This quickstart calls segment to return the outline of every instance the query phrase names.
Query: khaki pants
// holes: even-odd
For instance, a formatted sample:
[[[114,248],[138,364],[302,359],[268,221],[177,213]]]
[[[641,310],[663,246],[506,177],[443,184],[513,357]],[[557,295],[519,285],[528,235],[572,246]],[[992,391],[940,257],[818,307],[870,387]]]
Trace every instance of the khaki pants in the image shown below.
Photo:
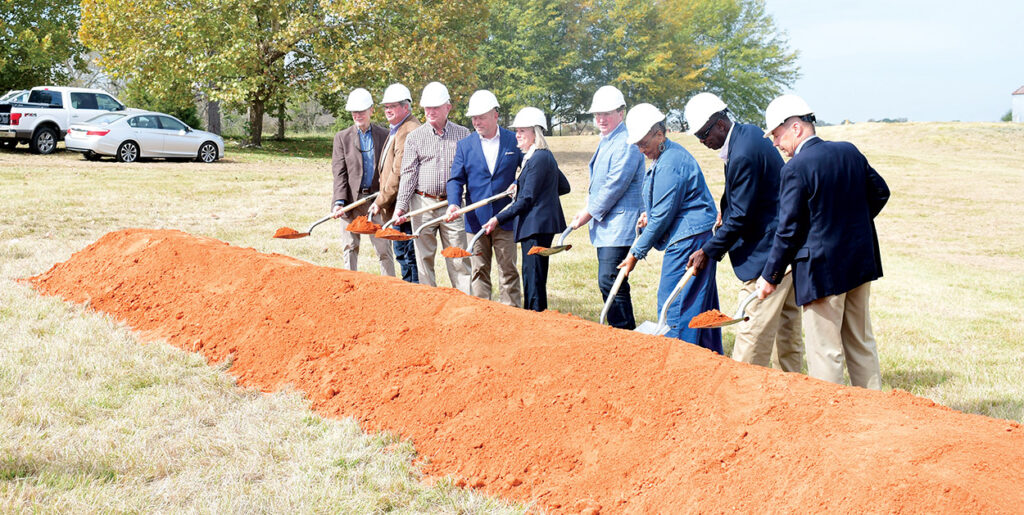
[[[784,371],[800,373],[802,370],[804,349],[801,332],[801,308],[795,304],[795,292],[791,273],[786,273],[773,294],[762,300],[755,299],[746,307],[746,314],[750,317],[750,321],[738,323],[732,356],[735,360],[767,367],[773,364]],[[756,279],[745,282],[737,297],[740,303],[756,289]]]
[[[438,235],[444,248],[451,246],[465,249],[467,242],[464,222],[461,218],[451,222],[444,222],[425,228],[414,241],[419,283],[436,287],[435,272],[435,259],[437,252]],[[471,269],[468,260],[443,258],[446,263],[447,270],[452,286],[467,294],[471,294],[470,281]],[[411,217],[411,221],[414,232],[425,222],[444,215],[448,206],[443,206],[432,211]],[[410,203],[410,210],[416,210],[437,202],[414,193]]]
[[[484,234],[474,243],[473,254],[471,258],[472,270],[471,288],[473,295],[481,298],[490,299],[492,290],[491,277],[491,267],[492,253],[497,264],[500,276],[500,302],[514,307],[522,307],[522,292],[517,264],[516,245],[513,231],[504,230],[499,225],[489,234]]]
[[[367,215],[368,206],[361,206],[341,217],[341,236],[343,256],[342,265],[344,269],[353,271],[358,270],[357,266],[361,235],[345,230],[349,223],[358,216]],[[380,239],[367,235],[378,257],[381,275],[390,276],[395,276],[395,268],[393,256],[392,244],[390,240]]]
[[[880,390],[880,373],[876,342],[872,331],[869,313],[870,281],[843,294],[818,299],[804,306],[803,320],[806,332],[808,372],[810,376],[840,384],[844,384],[843,367],[844,357],[852,386]]]

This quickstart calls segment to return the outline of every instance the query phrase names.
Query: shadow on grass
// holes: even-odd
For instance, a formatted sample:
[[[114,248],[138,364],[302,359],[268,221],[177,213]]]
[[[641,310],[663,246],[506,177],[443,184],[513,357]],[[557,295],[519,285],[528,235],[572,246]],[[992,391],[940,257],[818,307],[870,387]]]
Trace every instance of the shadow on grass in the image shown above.
[[[275,156],[286,155],[296,157],[330,158],[332,153],[333,135],[316,135],[289,137],[283,140],[276,140],[269,138],[263,138],[262,147],[244,147],[245,142],[243,138],[232,137],[228,139],[227,147],[233,153],[261,156]]]
[[[954,378],[955,374],[948,370],[924,369],[898,369],[896,370],[884,370],[882,376],[883,383],[888,386],[895,389],[900,389],[911,392],[918,391],[934,387],[944,383]]]

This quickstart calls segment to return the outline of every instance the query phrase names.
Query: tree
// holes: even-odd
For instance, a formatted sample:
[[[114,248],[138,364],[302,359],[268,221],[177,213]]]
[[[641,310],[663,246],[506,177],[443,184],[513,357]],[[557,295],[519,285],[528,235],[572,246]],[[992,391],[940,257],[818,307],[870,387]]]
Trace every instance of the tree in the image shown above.
[[[153,96],[171,95],[170,83],[183,79],[207,99],[223,102],[227,108],[248,108],[250,145],[261,145],[263,117],[267,107],[291,103],[313,95],[340,96],[353,84],[382,83],[396,69],[399,75],[411,76],[410,70],[429,70],[441,74],[454,71],[457,76],[470,67],[460,59],[475,49],[471,20],[487,11],[466,0],[444,2],[436,0],[367,2],[363,0],[201,0],[174,4],[161,0],[137,0],[134,9],[124,10],[119,0],[83,0],[81,38],[87,45],[102,52],[104,66],[148,85]]]
[[[0,92],[10,89],[27,89],[42,85],[63,85],[70,80],[72,72],[84,69],[85,61],[82,56],[85,49],[75,36],[78,29],[79,5],[77,1],[55,0],[0,0]]]

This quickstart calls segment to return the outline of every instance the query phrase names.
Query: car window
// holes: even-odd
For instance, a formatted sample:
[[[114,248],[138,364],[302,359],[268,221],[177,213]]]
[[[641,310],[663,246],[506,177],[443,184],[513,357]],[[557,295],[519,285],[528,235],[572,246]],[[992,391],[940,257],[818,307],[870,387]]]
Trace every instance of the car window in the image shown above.
[[[124,109],[124,106],[116,100],[108,95],[102,94],[97,94],[95,95],[98,107],[100,109],[111,111],[118,111]]]
[[[151,115],[139,115],[128,120],[128,125],[135,128],[148,129],[158,129],[159,127],[156,118],[158,117]]]
[[[163,129],[178,131],[182,130],[186,130],[187,128],[184,124],[172,118],[165,116],[158,116]]]
[[[123,114],[108,113],[110,114],[102,114],[98,116],[92,118],[87,121],[87,123],[95,125],[107,125],[125,117]]]
[[[70,92],[71,106],[76,109],[91,109],[93,110],[98,109],[96,95],[92,93],[80,93]]]
[[[30,103],[35,103],[48,104],[57,107],[63,107],[63,101],[60,92],[47,90],[35,90],[30,93],[29,100]]]

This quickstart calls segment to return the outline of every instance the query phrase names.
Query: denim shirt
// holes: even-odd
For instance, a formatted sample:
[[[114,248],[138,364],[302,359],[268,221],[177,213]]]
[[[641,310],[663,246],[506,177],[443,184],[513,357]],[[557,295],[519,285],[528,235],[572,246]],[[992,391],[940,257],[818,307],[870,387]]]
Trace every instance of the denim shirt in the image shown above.
[[[369,131],[363,132],[357,126],[356,129],[358,134],[363,166],[363,173],[360,185],[361,189],[367,189],[372,186],[374,174],[374,164],[375,158],[374,145],[372,137],[372,125]]]
[[[612,132],[602,138],[589,164],[590,180],[586,202],[588,211],[593,217],[589,224],[590,240],[595,247],[630,246],[635,238],[634,227],[642,208],[640,192],[643,180],[644,156],[635,145],[627,143],[627,131],[624,123],[620,123]]]
[[[718,214],[713,198],[698,164],[691,154],[677,143],[665,140],[665,150],[645,173],[642,191],[643,206],[649,221],[634,245],[632,254],[639,259],[643,259],[652,247],[661,250],[677,242],[712,229]]]

